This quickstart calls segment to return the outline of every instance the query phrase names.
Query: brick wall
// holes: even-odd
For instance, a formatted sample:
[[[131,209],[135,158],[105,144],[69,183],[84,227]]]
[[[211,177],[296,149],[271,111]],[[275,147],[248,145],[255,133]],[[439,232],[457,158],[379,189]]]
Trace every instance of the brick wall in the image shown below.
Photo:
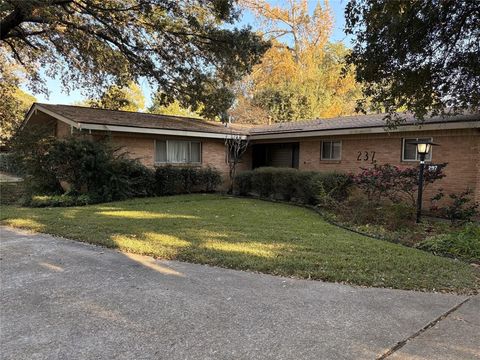
[[[476,201],[480,201],[480,131],[476,129],[468,130],[431,131],[361,135],[339,136],[324,138],[306,139],[300,140],[300,161],[299,166],[301,170],[335,171],[350,172],[356,173],[360,171],[360,167],[368,167],[373,166],[371,160],[374,151],[375,154],[374,160],[380,164],[388,163],[400,166],[416,166],[418,162],[402,161],[402,138],[432,137],[434,142],[441,145],[433,148],[432,157],[432,163],[440,163],[447,162],[448,165],[445,170],[446,177],[438,181],[426,190],[425,201],[428,202],[430,198],[439,188],[443,188],[446,193],[464,191],[467,187],[474,189]],[[320,148],[321,140],[330,140],[342,140],[342,155],[340,161],[321,161],[320,156]],[[366,152],[369,160],[364,161]]]

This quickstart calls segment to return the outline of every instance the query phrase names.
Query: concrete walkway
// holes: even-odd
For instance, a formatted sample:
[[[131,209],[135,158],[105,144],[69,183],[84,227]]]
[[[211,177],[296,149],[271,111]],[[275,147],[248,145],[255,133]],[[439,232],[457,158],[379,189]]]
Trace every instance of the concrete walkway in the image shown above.
[[[1,227],[1,246],[0,343],[1,359],[298,359],[374,359],[388,353],[387,359],[480,359],[480,303],[479,298],[384,289],[364,288],[315,281],[299,280],[170,261],[156,261],[149,257],[137,256],[40,234],[34,234]]]

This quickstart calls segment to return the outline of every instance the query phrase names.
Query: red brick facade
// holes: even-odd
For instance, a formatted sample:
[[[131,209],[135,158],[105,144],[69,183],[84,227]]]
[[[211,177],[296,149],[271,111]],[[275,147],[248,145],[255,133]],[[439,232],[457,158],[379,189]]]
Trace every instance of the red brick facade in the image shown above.
[[[432,153],[432,163],[448,163],[445,171],[446,177],[438,181],[426,190],[425,202],[441,187],[445,193],[459,192],[469,188],[474,191],[476,200],[480,202],[480,129],[465,129],[465,130],[402,132],[379,134],[336,136],[326,138],[300,139],[300,154],[299,169],[304,170],[355,172],[360,171],[360,167],[367,167],[372,166],[372,155],[375,154],[374,161],[379,164],[387,163],[399,166],[417,166],[417,161],[402,161],[402,138],[431,137],[435,143],[440,145],[433,148]],[[321,160],[320,153],[321,140],[328,140],[337,139],[342,141],[341,161],[329,161]]]
[[[251,144],[270,143],[282,143],[295,142],[299,143],[299,170],[305,170],[351,172],[356,173],[363,167],[373,166],[372,159],[379,164],[387,163],[400,166],[417,166],[417,161],[402,161],[402,138],[431,137],[435,143],[440,145],[433,148],[432,163],[448,163],[445,172],[447,176],[429,188],[425,196],[426,202],[441,187],[445,193],[460,192],[470,187],[474,192],[476,201],[480,201],[480,129],[476,128],[452,130],[439,130],[341,135],[322,137],[291,137],[287,134],[283,134],[282,138],[277,140],[253,140]],[[120,132],[111,132],[107,136],[105,132],[81,130],[87,134],[92,134],[93,138],[110,136],[114,144],[120,146],[133,158],[137,158],[145,165],[151,167],[160,164],[155,164],[155,140],[175,139],[180,140],[190,140],[194,139],[201,142],[201,164],[187,166],[209,166],[218,169],[224,177],[228,178],[228,168],[224,143],[222,139],[184,137]],[[68,137],[72,131],[72,126],[39,112],[31,121],[35,123],[44,123],[52,127],[57,137]],[[321,140],[341,140],[341,160],[328,161],[321,159]],[[238,167],[238,171],[252,169],[252,150],[250,146]]]

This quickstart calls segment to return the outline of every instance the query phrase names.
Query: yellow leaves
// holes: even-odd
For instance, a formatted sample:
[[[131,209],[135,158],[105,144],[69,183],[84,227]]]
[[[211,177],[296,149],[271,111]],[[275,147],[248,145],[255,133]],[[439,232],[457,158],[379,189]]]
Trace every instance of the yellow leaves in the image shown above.
[[[264,0],[241,0],[240,4],[254,14],[265,36],[271,39],[273,45],[264,55],[261,63],[255,66],[251,74],[245,81],[248,85],[250,99],[266,91],[288,94],[288,102],[296,105],[292,107],[285,107],[283,103],[272,103],[272,98],[256,104],[266,110],[274,120],[299,119],[305,116],[318,117],[332,117],[354,113],[356,101],[360,96],[360,86],[356,83],[353,68],[343,77],[342,71],[348,51],[342,43],[328,43],[333,24],[332,13],[327,1],[318,3],[313,7],[311,2],[304,0],[287,0],[278,5],[272,5]],[[273,102],[282,101],[274,97]],[[239,103],[239,107],[245,106]],[[241,113],[241,109],[236,109]]]

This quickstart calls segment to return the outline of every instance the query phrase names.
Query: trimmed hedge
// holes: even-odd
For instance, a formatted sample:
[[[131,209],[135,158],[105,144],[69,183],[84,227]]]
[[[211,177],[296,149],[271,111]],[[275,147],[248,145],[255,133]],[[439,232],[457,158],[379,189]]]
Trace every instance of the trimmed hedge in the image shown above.
[[[184,167],[165,166],[156,168],[155,173],[155,195],[159,196],[181,194],[197,192],[213,192],[221,184],[222,180],[220,173],[216,169],[208,167],[206,168]]]
[[[331,200],[338,201],[344,201],[348,196],[349,189],[352,184],[351,177],[348,175],[337,173],[324,173],[309,171],[301,171],[291,168],[277,168],[266,167],[240,173],[236,177],[236,187],[235,192],[240,195],[251,195],[280,200],[297,202],[314,205],[321,203],[325,203]]]

